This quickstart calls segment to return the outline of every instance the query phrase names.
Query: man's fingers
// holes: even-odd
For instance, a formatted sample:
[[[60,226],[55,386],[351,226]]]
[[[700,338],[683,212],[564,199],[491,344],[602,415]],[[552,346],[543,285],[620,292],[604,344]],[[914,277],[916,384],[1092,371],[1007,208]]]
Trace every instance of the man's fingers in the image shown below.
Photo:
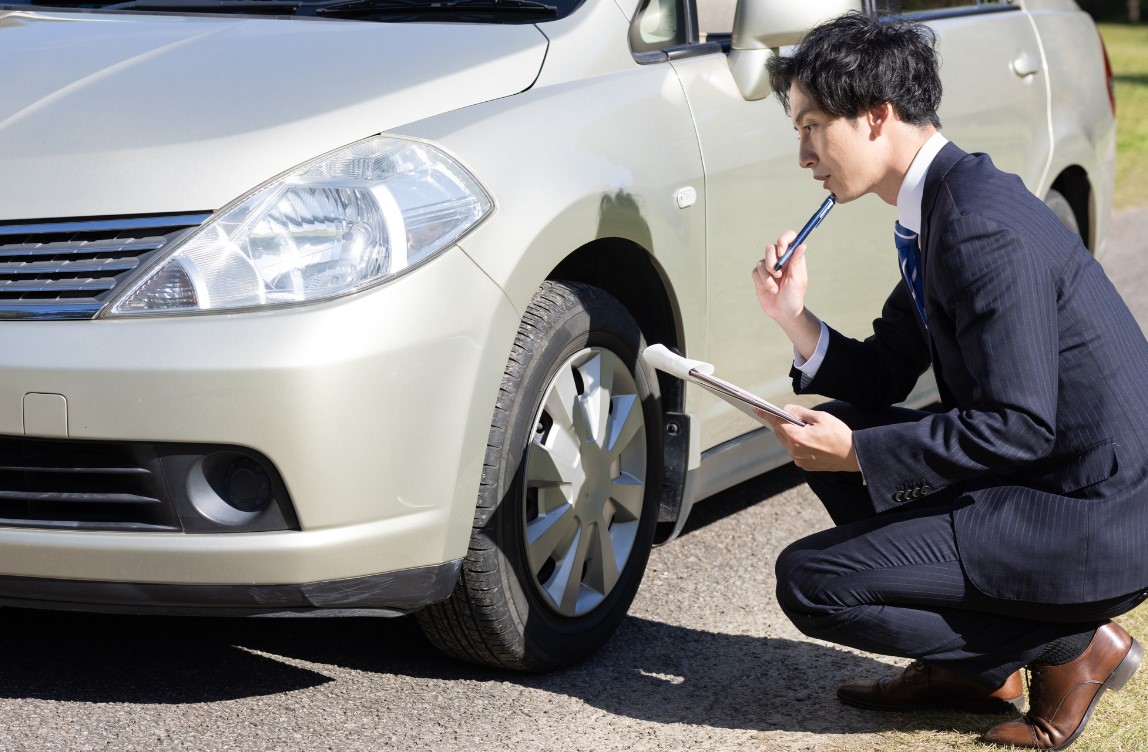
[[[801,419],[807,423],[817,423],[821,417],[825,415],[824,412],[813,410],[800,405],[793,404],[789,404],[784,407],[785,411]]]
[[[766,259],[759,261],[752,273],[755,285],[759,292],[763,292],[771,294],[777,294],[780,288],[771,270],[772,268]]]
[[[795,264],[803,260],[806,250],[806,246],[804,243],[794,249],[793,255],[787,263],[787,267],[790,265]]]
[[[779,259],[785,252],[785,246],[774,244],[767,247],[766,253],[759,265],[768,277],[776,279],[781,276],[779,272],[773,271]]]
[[[776,430],[784,421],[756,407],[753,407],[754,412]]]
[[[764,265],[769,275],[775,277],[781,277],[782,271],[775,272],[773,271],[778,261],[785,253],[789,245],[796,237],[796,233],[792,230],[788,230],[779,237],[777,241],[767,246],[765,252],[764,257],[758,266]],[[798,255],[801,249],[795,249],[794,255]]]

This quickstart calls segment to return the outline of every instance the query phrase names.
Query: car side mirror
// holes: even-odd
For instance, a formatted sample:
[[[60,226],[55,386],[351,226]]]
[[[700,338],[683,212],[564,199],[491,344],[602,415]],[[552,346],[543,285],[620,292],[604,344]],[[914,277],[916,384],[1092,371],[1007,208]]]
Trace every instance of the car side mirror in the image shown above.
[[[819,23],[849,11],[861,10],[861,0],[739,0],[735,12],[729,66],[743,98],[750,101],[764,98],[770,91],[766,62],[780,47],[796,44],[805,32]]]

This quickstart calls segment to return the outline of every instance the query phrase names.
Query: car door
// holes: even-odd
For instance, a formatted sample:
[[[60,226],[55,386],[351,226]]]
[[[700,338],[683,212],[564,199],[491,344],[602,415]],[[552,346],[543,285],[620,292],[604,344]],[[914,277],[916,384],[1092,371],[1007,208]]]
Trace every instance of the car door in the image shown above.
[[[940,114],[943,133],[967,151],[987,152],[998,168],[1019,175],[1033,192],[1044,184],[1051,154],[1048,75],[1039,41],[1029,13],[1014,3],[999,0],[914,0],[900,3],[899,15],[927,22],[936,33],[944,91]]]
[[[789,392],[786,374],[792,353],[787,341],[758,307],[749,273],[761,255],[764,244],[821,200],[816,195],[823,192],[797,168],[794,132],[776,97],[746,102],[731,75],[726,56],[719,52],[673,61],[695,119],[706,177],[706,284],[708,307],[705,352],[695,355],[714,363],[720,376],[769,399]],[[723,401],[702,393],[691,408],[701,416],[703,450],[761,426]]]

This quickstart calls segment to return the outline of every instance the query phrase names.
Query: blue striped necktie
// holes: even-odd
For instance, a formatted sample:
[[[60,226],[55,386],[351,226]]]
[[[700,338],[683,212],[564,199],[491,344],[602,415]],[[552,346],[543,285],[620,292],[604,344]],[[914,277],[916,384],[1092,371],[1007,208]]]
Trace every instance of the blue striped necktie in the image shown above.
[[[895,224],[895,240],[898,252],[900,269],[910,291],[920,317],[927,327],[927,319],[924,309],[923,277],[921,267],[921,256],[917,241],[918,235],[902,226],[898,220]]]

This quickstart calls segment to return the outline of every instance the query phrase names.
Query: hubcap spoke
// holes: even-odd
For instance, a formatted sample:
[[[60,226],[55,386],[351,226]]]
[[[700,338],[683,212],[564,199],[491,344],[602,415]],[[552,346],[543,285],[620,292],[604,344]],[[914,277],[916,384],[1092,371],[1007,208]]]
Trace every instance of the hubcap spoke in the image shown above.
[[[611,397],[614,375],[614,356],[604,357],[602,353],[598,353],[579,368],[584,384],[584,390],[578,401],[586,418],[587,432],[584,438],[600,446],[604,446],[607,434],[607,427],[610,416]]]
[[[578,612],[578,599],[582,585],[583,570],[589,541],[585,530],[580,529],[567,555],[560,560],[558,567],[550,583],[546,588],[551,597],[563,613],[574,614]]]
[[[595,530],[593,555],[587,568],[586,578],[586,584],[602,595],[608,594],[617,582],[624,560],[619,563],[614,538],[606,525],[597,525]],[[625,554],[629,550],[623,549]]]
[[[555,425],[570,433],[577,434],[575,424],[576,416],[574,411],[578,393],[572,370],[568,368],[562,368],[552,384],[544,406],[545,411],[553,421]]]
[[[645,485],[631,475],[623,474],[616,479],[611,490],[612,498],[616,506],[617,514],[615,518],[626,521],[640,519],[644,496]]]
[[[536,576],[546,563],[563,545],[567,545],[578,534],[578,525],[572,505],[563,505],[557,509],[540,515],[534,520],[528,523],[526,532],[527,540],[527,551],[531,570]]]
[[[635,394],[620,395],[613,398],[613,410],[610,417],[610,430],[608,439],[605,444],[605,448],[614,458],[625,449],[644,426],[644,421],[640,405]]]
[[[528,449],[526,474],[528,487],[542,488],[579,482],[583,479],[579,471],[580,459],[576,446],[563,431],[554,437],[553,446],[547,446],[535,440]]]

